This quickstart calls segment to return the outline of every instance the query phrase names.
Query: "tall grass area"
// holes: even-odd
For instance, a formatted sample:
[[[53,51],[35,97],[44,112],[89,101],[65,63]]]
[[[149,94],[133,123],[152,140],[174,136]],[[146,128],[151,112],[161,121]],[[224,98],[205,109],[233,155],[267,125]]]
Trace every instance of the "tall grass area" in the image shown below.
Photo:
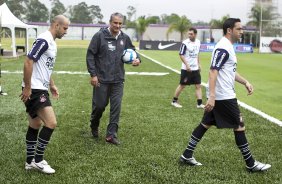
[[[281,85],[282,77],[282,55],[276,54],[264,54],[254,53],[248,54],[244,54],[237,54],[238,61],[237,70],[241,75],[249,80],[253,85],[255,90],[253,95],[247,97],[247,92],[243,86],[237,83],[236,88],[237,98],[242,101],[282,121],[282,116],[281,112],[282,106],[279,102],[282,97],[282,89]],[[160,51],[142,50],[141,52],[161,62],[166,65],[178,70],[180,70],[181,62],[177,51]],[[210,52],[206,53],[200,53],[200,59],[202,67],[202,82],[207,83],[208,79],[208,72],[210,64],[211,54]]]
[[[4,74],[2,78],[5,90],[9,95],[0,97],[0,132],[1,138],[0,145],[1,149],[0,162],[1,167],[0,178],[0,183],[116,183],[120,184],[129,183],[193,183],[198,184],[207,183],[211,184],[260,183],[282,183],[282,161],[281,157],[282,145],[282,140],[281,128],[248,111],[241,109],[244,115],[247,129],[247,136],[253,154],[257,160],[272,164],[272,168],[268,172],[251,174],[246,171],[244,162],[240,152],[236,146],[232,130],[211,128],[198,146],[194,156],[204,165],[200,167],[183,166],[178,163],[178,159],[187,145],[188,138],[201,119],[203,111],[195,108],[196,104],[193,87],[187,88],[181,95],[181,103],[185,106],[181,109],[174,108],[170,104],[171,98],[178,83],[179,75],[168,70],[142,57],[142,63],[140,67],[133,67],[126,64],[126,72],[170,72],[164,76],[151,76],[127,75],[125,85],[119,132],[118,136],[122,144],[117,146],[107,144],[104,139],[109,118],[109,106],[106,110],[101,120],[100,135],[99,139],[95,140],[90,136],[89,119],[91,107],[92,88],[89,83],[89,75],[54,74],[53,77],[60,91],[60,100],[51,100],[57,116],[58,124],[46,152],[45,158],[56,171],[55,175],[47,175],[34,171],[24,171],[25,155],[25,135],[28,123],[24,106],[18,97],[21,92],[21,86],[22,74]],[[54,71],[86,71],[85,56],[86,48],[59,48]],[[2,70],[16,71],[22,70],[24,57],[14,60],[2,61]],[[177,52],[155,52],[151,52],[151,56],[159,60],[164,55],[164,62]],[[253,73],[240,68],[243,74],[249,75]],[[175,69],[179,68],[179,61],[175,59],[175,65]],[[203,59],[203,76],[207,73]],[[272,93],[275,90],[267,90]],[[244,60],[240,63],[244,64]],[[252,80],[251,76],[247,76]]]

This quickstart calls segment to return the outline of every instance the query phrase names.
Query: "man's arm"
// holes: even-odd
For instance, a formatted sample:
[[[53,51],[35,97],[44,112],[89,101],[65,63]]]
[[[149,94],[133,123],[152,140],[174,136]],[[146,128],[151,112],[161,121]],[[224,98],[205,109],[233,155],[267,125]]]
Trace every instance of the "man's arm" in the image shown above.
[[[89,45],[87,50],[86,61],[88,72],[90,73],[91,79],[90,77],[90,82],[92,86],[97,86],[99,85],[99,81],[96,73],[95,60],[95,55],[98,51],[99,39],[97,32],[93,37]]]
[[[53,98],[58,99],[59,97],[59,93],[58,89],[55,84],[53,79],[51,77],[50,80],[50,85],[49,83],[51,93],[52,93]]]
[[[180,55],[180,58],[183,64],[184,63],[186,66],[186,68],[188,72],[191,72],[191,69],[189,64],[188,61],[187,62],[184,55]]]
[[[22,101],[25,102],[28,100],[31,94],[31,79],[33,68],[33,62],[35,62],[31,59],[27,57],[26,58],[26,59],[24,63],[23,74],[23,79],[25,86],[23,90],[21,95],[20,96]]]
[[[209,95],[208,100],[205,106],[205,110],[209,112],[210,111],[212,110],[215,104],[215,92],[216,82],[218,74],[218,70],[214,69],[211,69],[209,73]]]
[[[244,85],[246,88],[248,92],[248,95],[251,95],[252,94],[254,90],[252,84],[251,84],[243,77],[238,73],[236,71],[235,77],[235,81],[239,82],[239,83]]]

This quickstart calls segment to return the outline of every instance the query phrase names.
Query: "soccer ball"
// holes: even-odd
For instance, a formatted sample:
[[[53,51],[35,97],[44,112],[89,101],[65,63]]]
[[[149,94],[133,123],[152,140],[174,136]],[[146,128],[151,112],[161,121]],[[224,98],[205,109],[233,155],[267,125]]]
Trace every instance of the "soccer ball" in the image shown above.
[[[137,53],[132,49],[125,49],[122,56],[122,61],[125,63],[129,64],[133,62],[137,57]]]

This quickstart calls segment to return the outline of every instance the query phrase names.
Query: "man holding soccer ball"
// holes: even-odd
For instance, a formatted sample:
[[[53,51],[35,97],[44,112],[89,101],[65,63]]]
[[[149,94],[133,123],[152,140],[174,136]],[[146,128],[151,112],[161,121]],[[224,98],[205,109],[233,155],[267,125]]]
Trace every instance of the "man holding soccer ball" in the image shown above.
[[[123,15],[119,13],[113,13],[110,18],[109,24],[110,24],[108,28],[103,28],[93,36],[88,48],[86,58],[87,67],[91,77],[90,82],[93,87],[92,106],[92,110],[90,122],[91,132],[94,138],[98,138],[99,134],[98,128],[100,123],[100,119],[108,104],[110,101],[110,117],[106,135],[106,142],[116,145],[121,144],[117,138],[118,126],[121,108],[121,104],[123,95],[124,79],[125,72],[124,67],[124,63],[122,57],[125,49],[135,49],[128,35],[121,31],[123,20]],[[140,60],[138,56],[132,62],[132,66],[137,66],[140,64]]]

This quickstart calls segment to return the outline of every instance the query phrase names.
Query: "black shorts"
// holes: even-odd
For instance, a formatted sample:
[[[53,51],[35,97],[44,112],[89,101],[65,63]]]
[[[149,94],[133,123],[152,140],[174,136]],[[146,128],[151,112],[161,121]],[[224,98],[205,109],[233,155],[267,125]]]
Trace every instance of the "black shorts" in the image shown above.
[[[244,127],[243,119],[242,118],[237,101],[236,97],[235,99],[221,100],[217,100],[215,101],[215,105],[212,111],[208,112],[205,111],[201,123],[205,125],[214,125],[218,128],[235,128]]]
[[[181,70],[180,83],[182,85],[188,85],[197,84],[201,84],[201,78],[200,71],[198,70],[190,72],[186,71],[188,70]]]
[[[26,108],[26,112],[30,115],[31,118],[36,118],[37,116],[37,111],[42,108],[44,107],[51,106],[51,102],[49,98],[49,94],[48,91],[44,90],[36,89],[32,89],[32,93],[29,100],[27,100],[25,104]]]

